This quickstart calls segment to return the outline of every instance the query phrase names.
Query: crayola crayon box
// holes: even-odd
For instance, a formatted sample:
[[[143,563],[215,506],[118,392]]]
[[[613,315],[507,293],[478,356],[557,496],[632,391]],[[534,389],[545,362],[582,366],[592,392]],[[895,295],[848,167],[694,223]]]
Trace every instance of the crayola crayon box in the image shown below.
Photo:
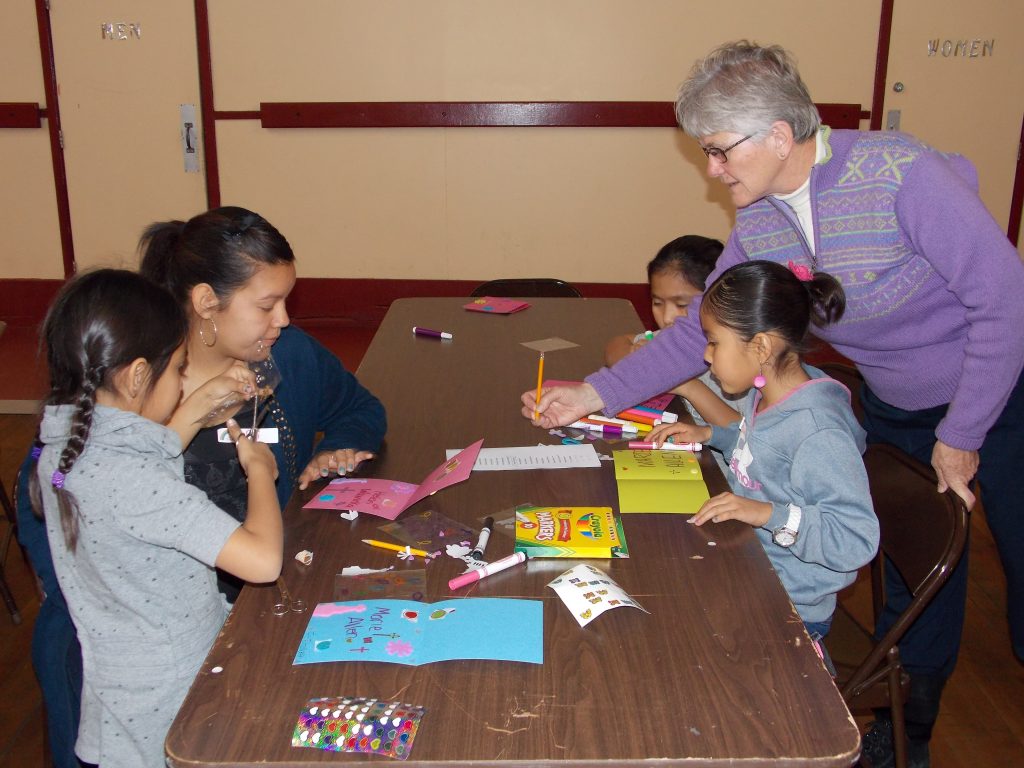
[[[541,507],[525,505],[516,508],[515,540],[515,552],[526,552],[532,558],[625,558],[629,556],[620,518],[608,507]]]

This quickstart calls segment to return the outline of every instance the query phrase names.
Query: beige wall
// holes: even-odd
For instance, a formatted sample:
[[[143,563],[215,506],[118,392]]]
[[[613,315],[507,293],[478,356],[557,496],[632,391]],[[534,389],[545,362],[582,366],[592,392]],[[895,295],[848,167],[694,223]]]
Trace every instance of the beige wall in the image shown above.
[[[49,139],[44,120],[41,129],[0,129],[0,236],[4,242],[0,249],[0,278],[16,277],[61,278],[64,274]],[[36,20],[33,4],[28,2],[5,2],[0,5],[0,30],[4,30],[3,64],[0,68],[0,102],[31,102],[46,105]]]
[[[697,146],[674,129],[509,129],[266,130],[252,120],[217,122],[222,201],[260,210],[292,240],[302,276],[456,279],[549,275],[575,281],[640,282],[644,263],[663,242],[686,231],[725,237],[733,220],[729,203],[705,178]],[[738,0],[727,7],[669,0],[638,3],[619,0],[375,2],[348,0],[209,0],[216,108],[255,111],[261,101],[416,101],[671,100],[693,60],[716,43],[745,36],[794,50],[816,100],[871,103],[880,0],[830,4],[788,0],[769,4]],[[80,264],[131,262],[140,228],[153,219],[186,216],[203,208],[202,178],[182,172],[177,119],[179,102],[199,103],[192,3],[82,1],[54,4],[53,24],[65,124],[75,245]],[[4,252],[0,277],[58,276],[60,259],[45,132],[0,131],[0,158],[17,160],[0,188],[4,230],[16,259]],[[969,135],[929,138],[935,121],[921,121],[922,134],[944,149],[964,151],[982,168],[983,195],[1004,226],[1009,199],[1004,173],[1015,142],[982,142],[978,128],[996,114],[1007,124],[1021,119],[1003,107],[1002,93],[970,103],[976,126]],[[920,0],[898,0],[894,36],[955,34],[965,23],[955,3],[917,9]],[[36,41],[16,34],[16,76],[0,74],[0,100],[42,100]],[[99,22],[119,19],[143,23],[143,38],[123,44],[100,40]],[[976,25],[980,37],[997,24],[1007,56],[1024,23],[1006,15]],[[34,33],[32,9],[7,10],[0,17]],[[978,67],[956,89],[982,91]],[[900,10],[910,7],[928,24],[901,21]],[[914,131],[914,107],[905,107],[904,127]],[[979,0],[979,5],[997,7],[1000,0]]]
[[[640,282],[647,261],[665,241],[688,231],[726,237],[733,217],[729,205],[703,178],[700,150],[673,129],[494,129],[262,130],[254,122],[218,125],[222,200],[258,208],[292,240],[302,276],[483,279],[499,276],[550,275],[576,281]],[[222,0],[211,5],[216,98],[219,109],[251,110],[262,101],[420,101],[671,100],[695,57],[725,37],[751,36],[796,47],[818,100],[870,102],[880,4],[735,3],[724,17],[720,7],[678,2],[504,2],[457,0],[427,4],[319,1],[285,6],[273,0]],[[797,13],[805,16],[806,26],[791,23]]]

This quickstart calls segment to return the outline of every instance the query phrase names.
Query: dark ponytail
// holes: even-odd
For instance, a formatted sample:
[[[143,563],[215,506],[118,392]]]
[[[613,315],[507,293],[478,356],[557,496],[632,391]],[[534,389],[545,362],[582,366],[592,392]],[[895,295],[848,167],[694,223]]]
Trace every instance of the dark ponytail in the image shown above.
[[[78,536],[80,512],[76,498],[65,486],[69,474],[86,448],[91,430],[98,391],[110,386],[112,376],[136,359],[146,359],[151,369],[150,386],[162,375],[175,351],[185,341],[187,321],[182,309],[166,291],[140,275],[123,270],[102,269],[81,274],[67,283],[58,294],[45,319],[42,338],[51,379],[51,389],[44,405],[74,405],[69,438],[59,457],[56,471],[42,482],[51,484],[57,497],[64,540],[71,551],[75,550]],[[30,479],[30,495],[37,515],[42,513],[38,469]]]
[[[228,301],[233,293],[246,283],[260,266],[294,262],[294,255],[288,242],[280,232],[258,214],[240,207],[221,207],[198,215],[186,222],[177,221],[157,222],[147,228],[140,239],[139,248],[143,255],[140,270],[143,275],[167,289],[182,306],[188,306],[192,288],[203,283],[210,285],[220,300]]]
[[[738,264],[724,271],[706,291],[701,306],[701,312],[710,314],[718,323],[733,330],[745,341],[749,341],[758,333],[776,333],[799,355],[807,351],[807,334],[811,322],[820,327],[839,320],[845,311],[845,294],[841,285],[832,275],[818,271],[811,276],[806,268],[800,268],[801,275],[811,279],[801,279],[793,270],[775,262],[754,260]]]

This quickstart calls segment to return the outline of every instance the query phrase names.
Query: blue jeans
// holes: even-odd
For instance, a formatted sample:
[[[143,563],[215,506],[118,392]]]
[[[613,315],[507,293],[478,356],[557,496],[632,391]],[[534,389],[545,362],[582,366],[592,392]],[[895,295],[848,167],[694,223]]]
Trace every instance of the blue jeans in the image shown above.
[[[1020,513],[1024,507],[1024,472],[1019,464],[1024,454],[1024,378],[1023,374],[1018,380],[1000,416],[988,433],[980,452],[980,464],[977,478],[988,524],[994,538],[1007,580],[1008,617],[1014,653],[1024,662],[1024,522]],[[963,627],[967,588],[968,554],[966,550],[947,582],[900,642],[900,657],[909,672],[949,678],[955,666]],[[947,405],[915,411],[906,411],[887,404],[864,385],[861,394],[869,442],[889,442],[929,466],[935,439],[934,431],[948,409]],[[886,559],[886,607],[876,626],[876,637],[881,637],[910,602],[911,596],[895,567]]]
[[[820,622],[803,622],[806,630],[812,641],[814,641],[818,649],[822,656],[823,663],[834,679],[837,674],[835,667],[825,646],[823,641],[830,629],[832,619],[831,616],[828,620]]]
[[[17,494],[18,537],[46,593],[34,625],[31,649],[32,660],[46,709],[48,736],[54,768],[79,768],[80,764],[74,751],[79,725],[82,683],[83,677],[81,651],[76,631],[55,574],[44,522],[34,516],[29,502],[28,479],[35,466],[35,461],[29,458],[22,464]]]

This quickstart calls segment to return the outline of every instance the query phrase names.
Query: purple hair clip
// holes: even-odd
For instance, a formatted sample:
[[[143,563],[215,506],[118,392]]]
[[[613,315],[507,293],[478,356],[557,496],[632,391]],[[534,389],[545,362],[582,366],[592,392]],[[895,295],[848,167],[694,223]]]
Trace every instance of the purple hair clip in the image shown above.
[[[800,264],[796,264],[794,261],[790,260],[787,265],[791,272],[802,282],[808,282],[813,280],[813,272],[806,265]]]
[[[30,455],[32,459],[36,460],[40,457],[42,450],[42,446],[38,445],[34,445],[30,451]]]
[[[56,469],[51,476],[51,484],[56,489],[63,489],[66,478],[66,474]]]

